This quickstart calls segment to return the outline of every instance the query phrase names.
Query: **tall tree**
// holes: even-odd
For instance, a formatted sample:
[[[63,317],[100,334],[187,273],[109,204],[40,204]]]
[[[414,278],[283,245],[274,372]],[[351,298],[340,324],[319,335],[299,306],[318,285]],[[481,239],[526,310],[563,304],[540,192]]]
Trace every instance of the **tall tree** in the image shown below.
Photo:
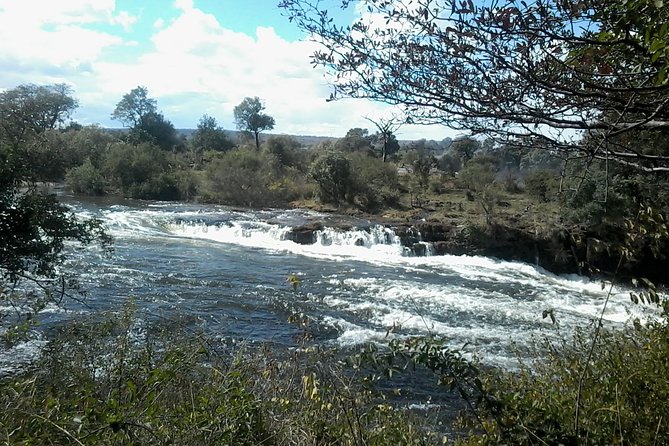
[[[191,146],[195,151],[200,152],[205,150],[224,151],[231,149],[234,145],[224,132],[223,128],[219,126],[215,118],[205,114],[199,120],[196,130],[192,136],[191,141]]]
[[[257,150],[260,146],[259,135],[262,131],[273,129],[275,124],[274,118],[264,113],[265,107],[259,97],[246,97],[241,103],[234,108],[234,118],[236,126],[240,130],[254,135]]]
[[[138,86],[123,96],[112,113],[111,118],[121,122],[124,126],[132,128],[137,127],[148,115],[157,113],[157,100],[149,97],[147,88],[142,86]]]
[[[395,117],[390,118],[388,119],[380,118],[376,120],[366,117],[365,119],[374,124],[377,129],[377,141],[380,147],[382,161],[385,163],[387,156],[397,152],[400,148],[399,143],[396,138],[395,133],[402,126],[403,121]]]
[[[16,149],[32,137],[49,129],[53,129],[62,124],[74,111],[78,107],[78,102],[72,95],[72,88],[65,84],[41,85],[24,84],[0,93],[0,138]]]
[[[314,63],[332,71],[335,75],[333,97],[364,97],[404,106],[410,119],[416,122],[445,124],[455,129],[489,134],[499,142],[520,147],[541,147],[592,158],[607,159],[645,171],[669,171],[669,153],[636,147],[623,135],[641,131],[652,133],[657,141],[666,139],[669,132],[669,26],[669,2],[641,0],[430,0],[362,0],[356,3],[359,18],[349,25],[337,23],[318,0],[282,0],[280,4],[293,22],[312,35],[323,48],[314,54]],[[353,2],[341,0],[341,7],[347,7]],[[584,132],[593,136],[583,139]]]
[[[173,124],[158,111],[156,99],[149,97],[148,88],[139,85],[121,98],[111,115],[112,119],[120,121],[125,126],[130,128],[129,139],[136,144],[147,142],[155,144],[165,150],[170,150],[179,145],[179,139]]]

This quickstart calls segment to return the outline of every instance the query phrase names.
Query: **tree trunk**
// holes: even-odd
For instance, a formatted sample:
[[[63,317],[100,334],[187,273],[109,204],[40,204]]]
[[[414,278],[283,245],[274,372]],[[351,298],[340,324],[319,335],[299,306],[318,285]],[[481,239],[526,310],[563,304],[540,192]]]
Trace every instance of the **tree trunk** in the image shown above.
[[[257,132],[254,132],[255,136],[255,139],[256,149],[259,150],[259,132],[255,131]]]

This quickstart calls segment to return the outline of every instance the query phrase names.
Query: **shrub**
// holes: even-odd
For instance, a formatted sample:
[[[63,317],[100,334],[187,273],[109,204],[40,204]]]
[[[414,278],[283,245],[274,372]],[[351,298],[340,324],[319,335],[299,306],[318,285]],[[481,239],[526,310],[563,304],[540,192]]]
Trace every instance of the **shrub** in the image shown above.
[[[539,201],[546,202],[557,196],[559,178],[555,171],[542,169],[528,172],[524,178],[525,190],[527,194]]]
[[[9,444],[84,444],[107,445],[125,444],[232,445],[331,445],[352,446],[371,444],[379,446],[426,445],[434,438],[407,415],[356,382],[356,377],[345,374],[328,352],[310,353],[303,351],[273,353],[269,350],[235,350],[167,327],[179,326],[170,320],[161,327],[137,320],[134,312],[128,311],[122,316],[105,316],[93,322],[76,323],[64,328],[48,346],[40,362],[31,370],[2,381],[0,385],[0,430]]]
[[[351,162],[346,158],[342,152],[332,151],[320,154],[310,167],[310,176],[315,181],[318,186],[319,194],[320,199],[324,202],[337,204],[341,201],[346,198],[347,192],[351,183],[352,175]]]
[[[363,153],[358,152],[349,155],[350,164],[352,173],[351,184],[348,192],[351,196],[354,202],[365,211],[374,211],[381,207],[392,206],[398,205],[399,193],[397,169],[395,165],[390,163],[384,163],[381,159],[369,156]]]
[[[104,165],[104,170],[107,176],[113,184],[119,188],[124,194],[138,198],[135,194],[141,191],[142,187],[141,184],[161,174],[167,170],[167,158],[165,152],[153,145],[148,143],[144,143],[136,146],[125,143],[119,143],[112,146],[107,154]]]
[[[90,195],[103,195],[105,192],[105,180],[101,172],[92,164],[90,160],[88,160],[80,166],[68,170],[65,180],[68,188],[74,192]]]
[[[306,158],[305,150],[302,149],[300,143],[292,136],[281,135],[277,136],[270,136],[264,144],[265,149],[270,153],[275,156],[281,166],[293,167],[303,172],[307,169],[308,165]]]
[[[477,200],[485,214],[486,222],[488,225],[492,224],[495,213],[496,204],[499,200],[500,196],[499,192],[495,184],[495,170],[491,163],[479,163],[472,160],[466,164],[464,168],[460,171],[458,178],[458,183],[463,187],[467,189],[467,200]]]
[[[573,340],[547,344],[542,356],[548,355],[545,360],[536,358],[527,364],[521,364],[520,371],[489,375],[486,386],[499,405],[482,411],[487,432],[474,435],[460,444],[467,445],[488,445],[511,444],[519,445],[558,444],[600,445],[607,444],[669,444],[669,427],[664,421],[669,414],[669,383],[666,379],[666,365],[669,360],[669,328],[665,321],[645,327],[604,332],[596,345],[590,362],[586,363],[593,336],[588,330],[579,331]],[[574,414],[579,406],[579,418]]]
[[[222,203],[249,206],[261,206],[280,205],[292,199],[292,190],[286,185],[289,183],[288,178],[283,176],[283,171],[275,156],[267,152],[261,152],[249,147],[245,147],[227,152],[210,163],[207,169],[206,174],[208,180],[209,198]]]

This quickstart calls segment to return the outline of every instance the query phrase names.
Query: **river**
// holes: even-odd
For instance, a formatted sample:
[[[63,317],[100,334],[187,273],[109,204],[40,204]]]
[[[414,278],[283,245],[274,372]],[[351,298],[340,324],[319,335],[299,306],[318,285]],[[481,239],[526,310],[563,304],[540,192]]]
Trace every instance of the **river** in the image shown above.
[[[72,250],[64,269],[76,272],[87,295],[85,306],[71,301],[65,309],[49,307],[41,316],[45,326],[66,322],[83,314],[120,309],[131,299],[145,320],[176,320],[223,340],[270,343],[284,348],[298,345],[302,329],[287,320],[298,313],[309,319],[310,342],[330,346],[350,347],[370,342],[385,343],[391,338],[432,333],[446,337],[453,348],[460,348],[490,364],[513,368],[515,353],[543,336],[552,336],[559,330],[566,334],[598,317],[607,293],[600,283],[580,277],[560,277],[528,264],[471,256],[411,256],[392,230],[365,220],[347,219],[353,229],[342,231],[326,227],[336,217],[303,210],[237,210],[222,206],[153,202],[137,202],[114,199],[77,199],[63,194],[62,198],[79,216],[101,218],[114,240],[114,252],[109,256],[96,246]],[[605,324],[621,324],[633,317],[645,317],[640,307],[632,305],[627,291],[615,290],[604,316]],[[301,246],[285,238],[292,227],[315,221],[325,222],[325,228],[317,233],[317,243]],[[30,343],[4,354],[5,361],[29,354],[39,343]],[[287,279],[292,273],[302,280],[295,291]],[[543,316],[544,311],[553,309],[558,325]],[[341,216],[333,226],[341,227]]]

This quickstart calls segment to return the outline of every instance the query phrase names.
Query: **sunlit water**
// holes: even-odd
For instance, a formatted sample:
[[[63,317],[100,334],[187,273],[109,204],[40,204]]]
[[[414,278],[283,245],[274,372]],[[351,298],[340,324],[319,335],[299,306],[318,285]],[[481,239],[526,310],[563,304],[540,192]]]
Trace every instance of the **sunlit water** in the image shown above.
[[[524,263],[506,262],[484,257],[458,256],[411,257],[392,230],[366,221],[349,221],[362,228],[345,231],[323,229],[314,245],[299,245],[285,238],[291,227],[314,221],[332,221],[333,217],[297,210],[241,211],[224,207],[166,203],[83,201],[62,197],[80,216],[101,218],[114,238],[114,253],[106,255],[96,246],[73,250],[65,269],[77,272],[88,297],[85,306],[70,302],[66,310],[50,308],[42,317],[44,325],[61,323],[87,313],[121,309],[131,299],[145,320],[179,320],[195,329],[223,339],[265,342],[288,347],[297,346],[303,329],[287,321],[294,314],[303,314],[309,321],[308,332],[316,344],[349,347],[371,342],[386,343],[391,338],[432,333],[446,337],[454,348],[462,348],[492,365],[513,366],[515,352],[540,337],[553,335],[557,329],[542,313],[553,308],[561,331],[567,333],[599,316],[607,293],[599,283],[576,277],[560,277]],[[604,316],[606,324],[621,324],[633,317],[644,319],[643,309],[630,303],[628,292],[615,289]],[[42,344],[34,341],[0,357],[0,363],[19,359]],[[296,273],[303,283],[295,291],[286,278]]]

